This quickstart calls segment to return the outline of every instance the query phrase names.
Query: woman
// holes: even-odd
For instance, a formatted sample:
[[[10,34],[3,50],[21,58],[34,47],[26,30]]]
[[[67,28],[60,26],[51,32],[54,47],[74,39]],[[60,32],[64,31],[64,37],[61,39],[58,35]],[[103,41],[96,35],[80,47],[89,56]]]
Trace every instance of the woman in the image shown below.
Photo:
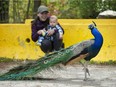
[[[31,30],[32,28],[32,35],[31,36],[33,41],[35,42],[39,39],[37,38],[42,35],[42,30],[47,27],[47,26],[49,23],[49,19],[48,14],[49,12],[47,7],[43,5],[39,7],[38,10],[37,17],[32,23]],[[53,41],[46,39],[43,40],[40,47],[41,49],[44,53],[48,53],[54,51],[58,51],[62,46],[62,39],[59,39],[59,35],[57,30],[49,30],[48,32],[49,36],[53,36],[54,40],[53,38]]]

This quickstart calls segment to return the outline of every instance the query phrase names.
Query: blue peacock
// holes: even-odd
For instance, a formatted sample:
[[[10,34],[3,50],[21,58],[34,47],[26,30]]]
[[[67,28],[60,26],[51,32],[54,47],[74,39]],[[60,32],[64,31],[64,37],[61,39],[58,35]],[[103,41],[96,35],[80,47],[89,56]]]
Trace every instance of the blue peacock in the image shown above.
[[[56,65],[59,64],[67,65],[72,63],[75,62],[80,62],[84,67],[85,76],[84,80],[87,80],[87,72],[89,76],[89,71],[87,66],[90,60],[96,56],[99,52],[101,48],[103,43],[103,39],[102,35],[98,30],[96,27],[96,26],[95,22],[93,22],[94,24],[89,25],[88,28],[89,28],[91,32],[94,37],[94,39],[86,40],[79,43],[73,45],[67,48],[63,49],[60,50],[47,55],[43,57],[42,57],[36,61],[34,62],[28,63],[14,68],[8,71],[8,72],[1,75],[0,76],[0,80],[4,81],[5,80],[22,80],[26,78],[26,77],[30,77],[30,78],[34,75],[48,68]],[[84,63],[80,61],[83,59],[86,61]]]

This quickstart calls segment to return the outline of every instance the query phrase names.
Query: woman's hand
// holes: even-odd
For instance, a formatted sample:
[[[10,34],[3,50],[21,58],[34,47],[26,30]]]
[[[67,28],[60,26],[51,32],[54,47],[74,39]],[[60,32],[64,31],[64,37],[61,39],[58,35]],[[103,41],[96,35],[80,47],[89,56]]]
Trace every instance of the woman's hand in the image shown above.
[[[54,28],[53,30],[49,29],[48,32],[48,36],[49,36],[53,35],[55,31],[54,32]]]
[[[37,34],[41,35],[42,34],[42,30],[38,30],[40,31],[37,31]]]

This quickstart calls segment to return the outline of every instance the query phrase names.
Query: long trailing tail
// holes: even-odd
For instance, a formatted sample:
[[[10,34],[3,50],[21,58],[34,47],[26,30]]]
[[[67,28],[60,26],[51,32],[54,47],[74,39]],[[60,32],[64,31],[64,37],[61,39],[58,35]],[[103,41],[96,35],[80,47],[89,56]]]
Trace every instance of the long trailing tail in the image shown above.
[[[84,41],[76,44],[64,49],[62,49],[58,51],[47,55],[41,58],[34,62],[30,63],[20,66],[14,68],[10,70],[8,70],[10,71],[0,76],[0,80],[22,80],[26,78],[26,77],[30,77],[31,79],[31,76],[36,74],[37,73],[41,72],[41,71],[46,69],[47,68],[48,68],[57,64],[61,64],[60,63],[64,64],[72,58],[81,53],[85,48],[89,46],[89,45],[90,44],[86,45],[83,44],[88,43],[91,41],[90,40]]]
[[[61,63],[65,62],[66,60],[72,56],[72,51],[69,49],[72,47],[68,47],[70,48],[59,50],[61,51],[58,51],[43,57],[37,60],[36,62],[32,63],[28,63],[28,64],[16,67],[10,70],[8,70],[10,71],[0,76],[0,80],[19,80],[23,79],[27,76],[31,76],[37,73],[42,71],[43,70],[47,68],[55,65]]]

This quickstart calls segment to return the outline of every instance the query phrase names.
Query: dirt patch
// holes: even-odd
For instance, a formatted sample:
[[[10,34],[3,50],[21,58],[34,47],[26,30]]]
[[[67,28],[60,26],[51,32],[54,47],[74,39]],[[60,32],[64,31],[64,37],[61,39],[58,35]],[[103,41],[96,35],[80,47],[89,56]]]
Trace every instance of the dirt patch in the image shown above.
[[[89,65],[90,75],[89,77],[88,75],[88,79],[87,81],[83,81],[84,77],[84,73],[83,68],[81,65],[75,65],[71,66],[64,66],[59,68],[57,67],[49,68],[48,70],[42,71],[43,72],[37,74],[36,76],[35,74],[35,77],[39,77],[39,79],[34,80],[12,81],[0,81],[0,87],[116,87],[116,67],[111,65]],[[15,67],[16,66],[20,64],[15,62],[11,62],[13,63],[0,63],[0,70],[2,73],[5,72],[11,68]]]

